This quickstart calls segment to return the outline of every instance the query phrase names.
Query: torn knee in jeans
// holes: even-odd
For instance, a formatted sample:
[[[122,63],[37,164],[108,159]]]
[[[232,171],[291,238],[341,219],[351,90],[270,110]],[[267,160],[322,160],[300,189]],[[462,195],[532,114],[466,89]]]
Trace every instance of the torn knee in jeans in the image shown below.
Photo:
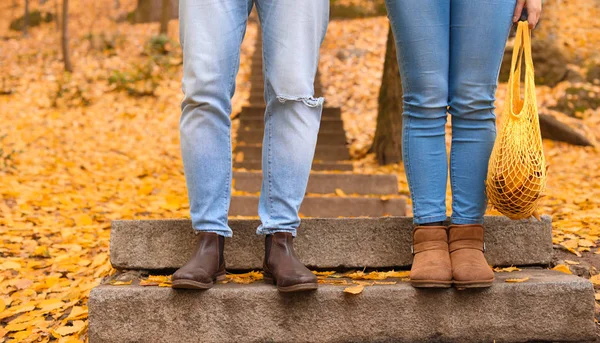
[[[288,101],[294,101],[303,102],[306,106],[311,107],[317,107],[323,105],[324,101],[323,97],[316,98],[312,96],[282,96],[278,95],[277,98],[280,103],[284,103]]]

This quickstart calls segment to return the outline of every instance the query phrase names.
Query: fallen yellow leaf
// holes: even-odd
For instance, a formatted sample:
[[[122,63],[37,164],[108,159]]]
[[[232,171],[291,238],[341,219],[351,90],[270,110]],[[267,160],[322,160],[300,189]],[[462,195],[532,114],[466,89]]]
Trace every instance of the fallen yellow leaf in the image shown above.
[[[74,306],[71,311],[69,315],[66,319],[69,320],[74,320],[87,318],[88,314],[88,310],[86,305],[85,307],[79,306]]]
[[[335,191],[335,193],[337,196],[344,197],[346,196],[346,194],[342,189],[338,188],[336,188]]]
[[[23,323],[21,323],[9,324],[4,327],[5,330],[10,332],[11,331],[21,331],[26,329],[31,325],[27,322]]]
[[[81,214],[81,215],[75,217],[74,219],[77,226],[85,226],[94,224],[92,219],[89,215],[85,214]]]
[[[13,261],[7,261],[1,264],[0,265],[0,270],[7,270],[11,269],[13,270],[17,270],[17,271],[21,269],[21,265],[17,262]]]
[[[117,286],[128,285],[132,284],[132,280],[126,281],[120,281],[112,280],[111,282],[110,280],[110,285]]]
[[[32,255],[30,256],[37,257],[42,257],[46,258],[50,257],[50,254],[47,246],[40,246],[36,247]]]
[[[80,320],[75,320],[77,321],[73,321],[72,326],[62,326],[58,328],[53,330],[54,333],[60,336],[66,336],[80,331],[85,328],[86,325],[84,321]]]
[[[592,276],[590,279],[591,282],[596,286],[600,286],[600,274],[599,274]]]
[[[525,278],[516,278],[506,279],[505,282],[510,283],[521,283],[529,280],[531,278],[527,277],[523,277]]]
[[[518,271],[522,270],[514,266],[510,266],[512,267],[505,267],[503,268],[499,267],[493,268],[494,272],[511,272]]]
[[[364,285],[360,284],[356,284],[358,285],[351,286],[344,289],[345,294],[346,293],[353,294],[353,295],[360,294],[364,289]]]
[[[340,285],[348,285],[348,283],[346,279],[318,279],[318,283],[321,284]]]
[[[572,274],[572,273],[569,268],[569,267],[563,264],[558,264],[560,265],[556,265],[552,270],[559,271],[568,274]]]

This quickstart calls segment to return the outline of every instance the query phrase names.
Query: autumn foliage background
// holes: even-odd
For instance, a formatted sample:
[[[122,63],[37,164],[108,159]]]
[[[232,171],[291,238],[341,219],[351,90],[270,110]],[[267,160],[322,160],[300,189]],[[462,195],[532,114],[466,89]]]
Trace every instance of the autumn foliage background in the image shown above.
[[[108,258],[110,220],[116,219],[187,218],[189,209],[180,153],[178,123],[181,97],[181,50],[178,43],[178,21],[170,20],[168,37],[158,36],[158,23],[132,25],[125,18],[136,6],[135,0],[71,1],[69,11],[70,50],[74,73],[65,73],[60,48],[60,33],[54,20],[31,28],[26,38],[22,32],[9,29],[11,22],[23,14],[24,0],[5,0],[0,5],[0,248],[0,341],[41,341],[74,342],[87,339],[87,298],[90,290],[113,271]],[[362,8],[365,18],[332,19],[321,53],[320,72],[328,106],[341,106],[344,123],[357,171],[374,173],[393,172],[399,175],[399,192],[409,194],[402,165],[378,166],[373,155],[367,153],[375,132],[377,105],[388,27],[387,17],[373,14],[375,4],[369,1],[334,1],[336,6]],[[541,212],[554,216],[553,229],[558,265],[595,281],[600,225],[600,154],[596,147],[579,147],[545,140],[544,147],[550,168],[548,190]],[[600,2],[595,0],[547,0],[540,28],[533,39],[550,39],[567,59],[569,71],[566,78],[554,85],[536,87],[540,111],[558,111],[578,120],[591,137],[600,138],[600,105],[597,99],[600,88],[600,59],[597,48],[600,44]],[[257,25],[250,22],[241,50],[242,57],[233,104],[234,115],[246,104],[249,93],[250,60],[257,37]],[[30,1],[30,10],[55,13],[61,0],[36,1]],[[505,96],[505,83],[498,88],[497,113],[501,113]],[[233,120],[234,141],[238,122]]]

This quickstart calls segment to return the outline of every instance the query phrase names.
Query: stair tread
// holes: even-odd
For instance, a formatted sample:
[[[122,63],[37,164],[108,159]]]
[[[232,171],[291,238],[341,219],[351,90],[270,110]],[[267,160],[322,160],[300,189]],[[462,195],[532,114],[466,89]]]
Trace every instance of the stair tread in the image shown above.
[[[367,267],[380,268],[410,265],[412,260],[410,248],[411,243],[412,217],[383,217],[379,218],[303,218],[295,242],[296,251],[303,262],[316,268],[360,268]],[[129,220],[112,222],[110,249],[111,262],[115,268],[156,270],[181,267],[192,252],[198,238],[193,232],[190,219],[171,220]],[[486,257],[489,263],[496,266],[547,264],[551,262],[553,254],[552,241],[552,225],[550,216],[542,216],[542,222],[531,220],[513,221],[503,217],[487,216],[484,221],[486,228]],[[232,269],[254,269],[262,267],[263,239],[255,233],[261,221],[254,219],[229,219],[229,225],[235,234],[227,240],[225,252],[228,267]]]
[[[387,197],[386,201],[378,197],[356,196],[344,196],[346,197],[318,195],[309,194],[305,196],[300,209],[300,215],[307,217],[324,217],[328,218],[347,217],[376,217],[390,215],[401,216],[406,214],[406,201],[405,197],[398,196],[394,197]],[[236,195],[232,197],[229,212],[233,216],[252,216],[256,215],[259,201],[259,195]]]
[[[335,193],[338,188],[348,194],[398,194],[398,180],[396,174],[363,174],[311,172],[308,183],[307,189],[307,193]],[[260,192],[262,181],[262,172],[256,171],[236,171],[232,174],[235,181],[235,189],[239,191],[252,192]]]
[[[495,274],[497,279],[492,288],[475,291],[458,291],[454,289],[431,291],[416,290],[406,282],[389,285],[378,285],[366,287],[361,294],[352,296],[343,292],[344,287],[322,284],[316,292],[281,295],[273,286],[260,282],[244,285],[230,283],[217,285],[207,292],[184,291],[163,287],[130,285],[122,286],[101,285],[92,290],[89,301],[90,319],[90,342],[160,341],[169,342],[203,341],[210,342],[303,341],[307,342],[374,341],[430,341],[434,336],[436,341],[572,341],[592,340],[595,336],[594,311],[594,291],[590,281],[554,271],[533,269],[519,272]],[[528,281],[521,283],[506,283],[504,279],[529,277]]]
[[[312,169],[314,172],[315,170],[322,171],[353,171],[353,165],[352,161],[346,160],[335,161],[331,161],[313,160]],[[235,169],[262,170],[262,164],[261,160],[245,159],[241,162],[234,162],[233,166]]]

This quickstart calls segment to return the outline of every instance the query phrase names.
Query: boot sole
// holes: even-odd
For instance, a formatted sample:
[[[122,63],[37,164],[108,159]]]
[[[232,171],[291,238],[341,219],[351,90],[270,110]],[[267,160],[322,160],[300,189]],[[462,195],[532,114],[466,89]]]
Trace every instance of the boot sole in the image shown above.
[[[172,282],[172,288],[177,289],[185,289],[206,290],[212,288],[216,282],[225,280],[226,277],[224,273],[216,276],[212,282],[208,283],[204,283],[192,280],[188,280],[184,279],[176,280]]]
[[[468,281],[454,281],[454,286],[458,288],[488,288],[492,286],[494,279],[489,280]]]
[[[277,282],[274,278],[267,276],[264,277],[264,282],[267,284],[276,285],[278,291],[285,293],[295,292],[308,291],[313,291],[318,289],[318,283],[306,283],[288,286],[277,286]]]
[[[450,281],[446,281],[426,280],[411,280],[411,285],[416,288],[448,288],[452,287],[452,282]]]

